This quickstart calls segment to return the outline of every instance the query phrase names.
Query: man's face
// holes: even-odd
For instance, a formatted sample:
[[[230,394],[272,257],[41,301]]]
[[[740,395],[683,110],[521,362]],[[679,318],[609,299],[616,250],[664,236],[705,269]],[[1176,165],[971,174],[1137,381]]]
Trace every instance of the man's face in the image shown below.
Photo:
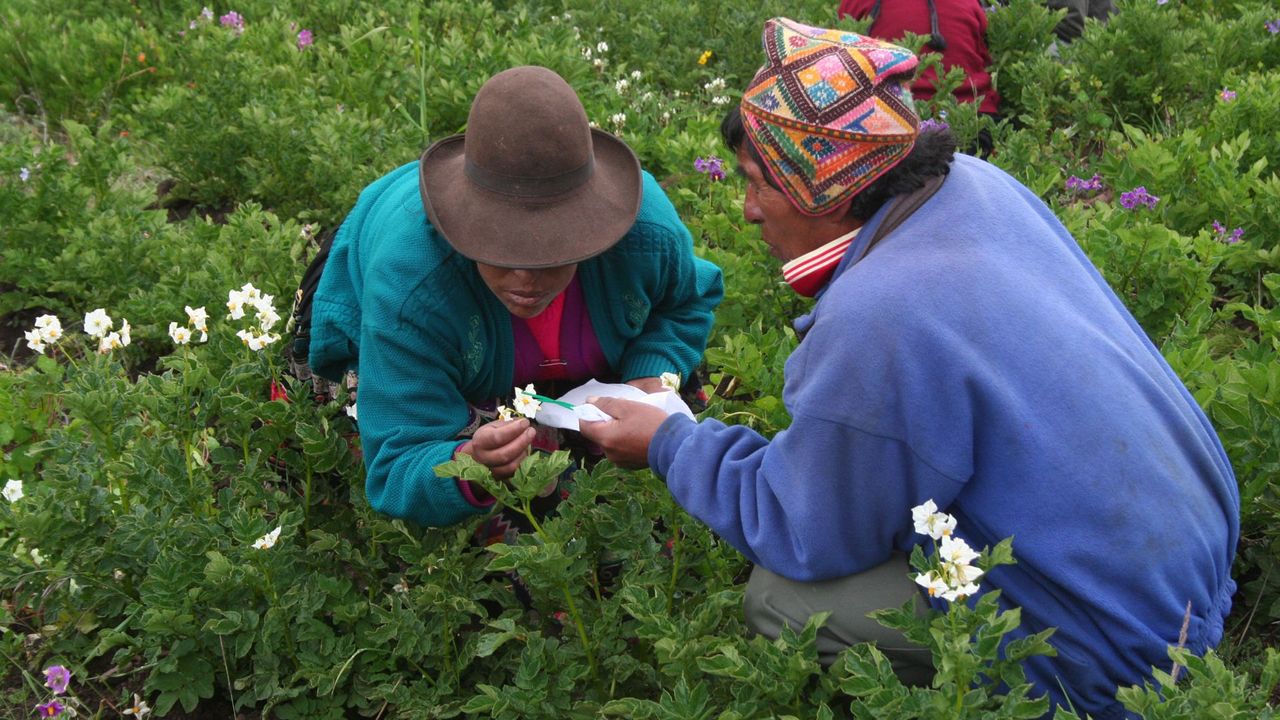
[[[514,269],[488,265],[476,262],[477,270],[485,283],[511,314],[525,319],[537,316],[566,288],[573,278],[577,265],[573,264],[541,269]]]
[[[760,226],[762,237],[773,255],[785,263],[817,248],[839,235],[826,236],[822,226],[828,225],[827,218],[807,216],[796,209],[782,192],[769,185],[765,177],[766,170],[752,158],[746,147],[746,139],[737,152],[738,171],[746,180],[746,194],[743,207],[744,218],[750,223]]]

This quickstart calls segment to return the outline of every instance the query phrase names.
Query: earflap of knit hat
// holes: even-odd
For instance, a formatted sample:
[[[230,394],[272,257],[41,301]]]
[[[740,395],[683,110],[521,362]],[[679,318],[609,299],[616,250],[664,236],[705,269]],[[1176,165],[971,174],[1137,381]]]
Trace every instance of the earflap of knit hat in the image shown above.
[[[809,27],[784,18],[766,21],[763,42],[767,61],[745,92],[741,105],[747,134],[794,205],[808,215],[823,215],[891,169],[909,152],[918,133],[919,120],[907,84],[918,64],[916,56],[904,48],[850,32]]]

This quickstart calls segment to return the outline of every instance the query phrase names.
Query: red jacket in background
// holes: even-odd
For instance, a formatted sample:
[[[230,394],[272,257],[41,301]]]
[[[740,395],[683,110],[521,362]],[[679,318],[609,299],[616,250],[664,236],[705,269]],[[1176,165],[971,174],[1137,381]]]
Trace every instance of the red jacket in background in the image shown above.
[[[978,0],[934,0],[938,17],[938,28],[948,47],[940,53],[944,69],[959,66],[966,74],[968,82],[956,89],[955,94],[958,102],[980,102],[979,112],[995,114],[999,113],[999,96],[992,87],[990,74],[991,56],[986,42],[987,16]],[[870,35],[887,41],[899,41],[907,31],[927,37],[932,33],[928,0],[882,0],[879,15],[869,30]],[[926,101],[934,96],[937,74],[933,68],[929,68],[917,77],[912,86],[913,96]],[[869,17],[876,0],[840,0],[839,15],[862,19]]]

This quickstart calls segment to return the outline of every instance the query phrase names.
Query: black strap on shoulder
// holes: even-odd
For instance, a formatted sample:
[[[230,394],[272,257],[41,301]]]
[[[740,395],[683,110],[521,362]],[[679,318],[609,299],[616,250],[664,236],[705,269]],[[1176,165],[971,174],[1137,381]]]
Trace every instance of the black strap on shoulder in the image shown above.
[[[319,251],[309,264],[304,272],[296,292],[288,329],[292,334],[292,340],[286,348],[296,357],[305,361],[309,351],[309,347],[313,300],[338,229],[334,228],[323,232],[318,237]]]

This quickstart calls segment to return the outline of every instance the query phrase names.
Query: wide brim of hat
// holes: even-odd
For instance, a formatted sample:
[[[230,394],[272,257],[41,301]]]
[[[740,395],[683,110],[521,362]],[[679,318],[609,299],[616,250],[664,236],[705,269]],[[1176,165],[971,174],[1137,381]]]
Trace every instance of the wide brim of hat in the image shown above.
[[[608,250],[626,234],[635,222],[642,198],[641,165],[630,147],[614,136],[592,128],[594,168],[590,179],[574,190],[556,196],[533,198],[513,196],[487,190],[468,180],[465,174],[464,135],[456,135],[440,140],[426,150],[420,160],[419,175],[422,200],[431,223],[457,252],[474,261],[501,267],[535,269],[578,263]]]

